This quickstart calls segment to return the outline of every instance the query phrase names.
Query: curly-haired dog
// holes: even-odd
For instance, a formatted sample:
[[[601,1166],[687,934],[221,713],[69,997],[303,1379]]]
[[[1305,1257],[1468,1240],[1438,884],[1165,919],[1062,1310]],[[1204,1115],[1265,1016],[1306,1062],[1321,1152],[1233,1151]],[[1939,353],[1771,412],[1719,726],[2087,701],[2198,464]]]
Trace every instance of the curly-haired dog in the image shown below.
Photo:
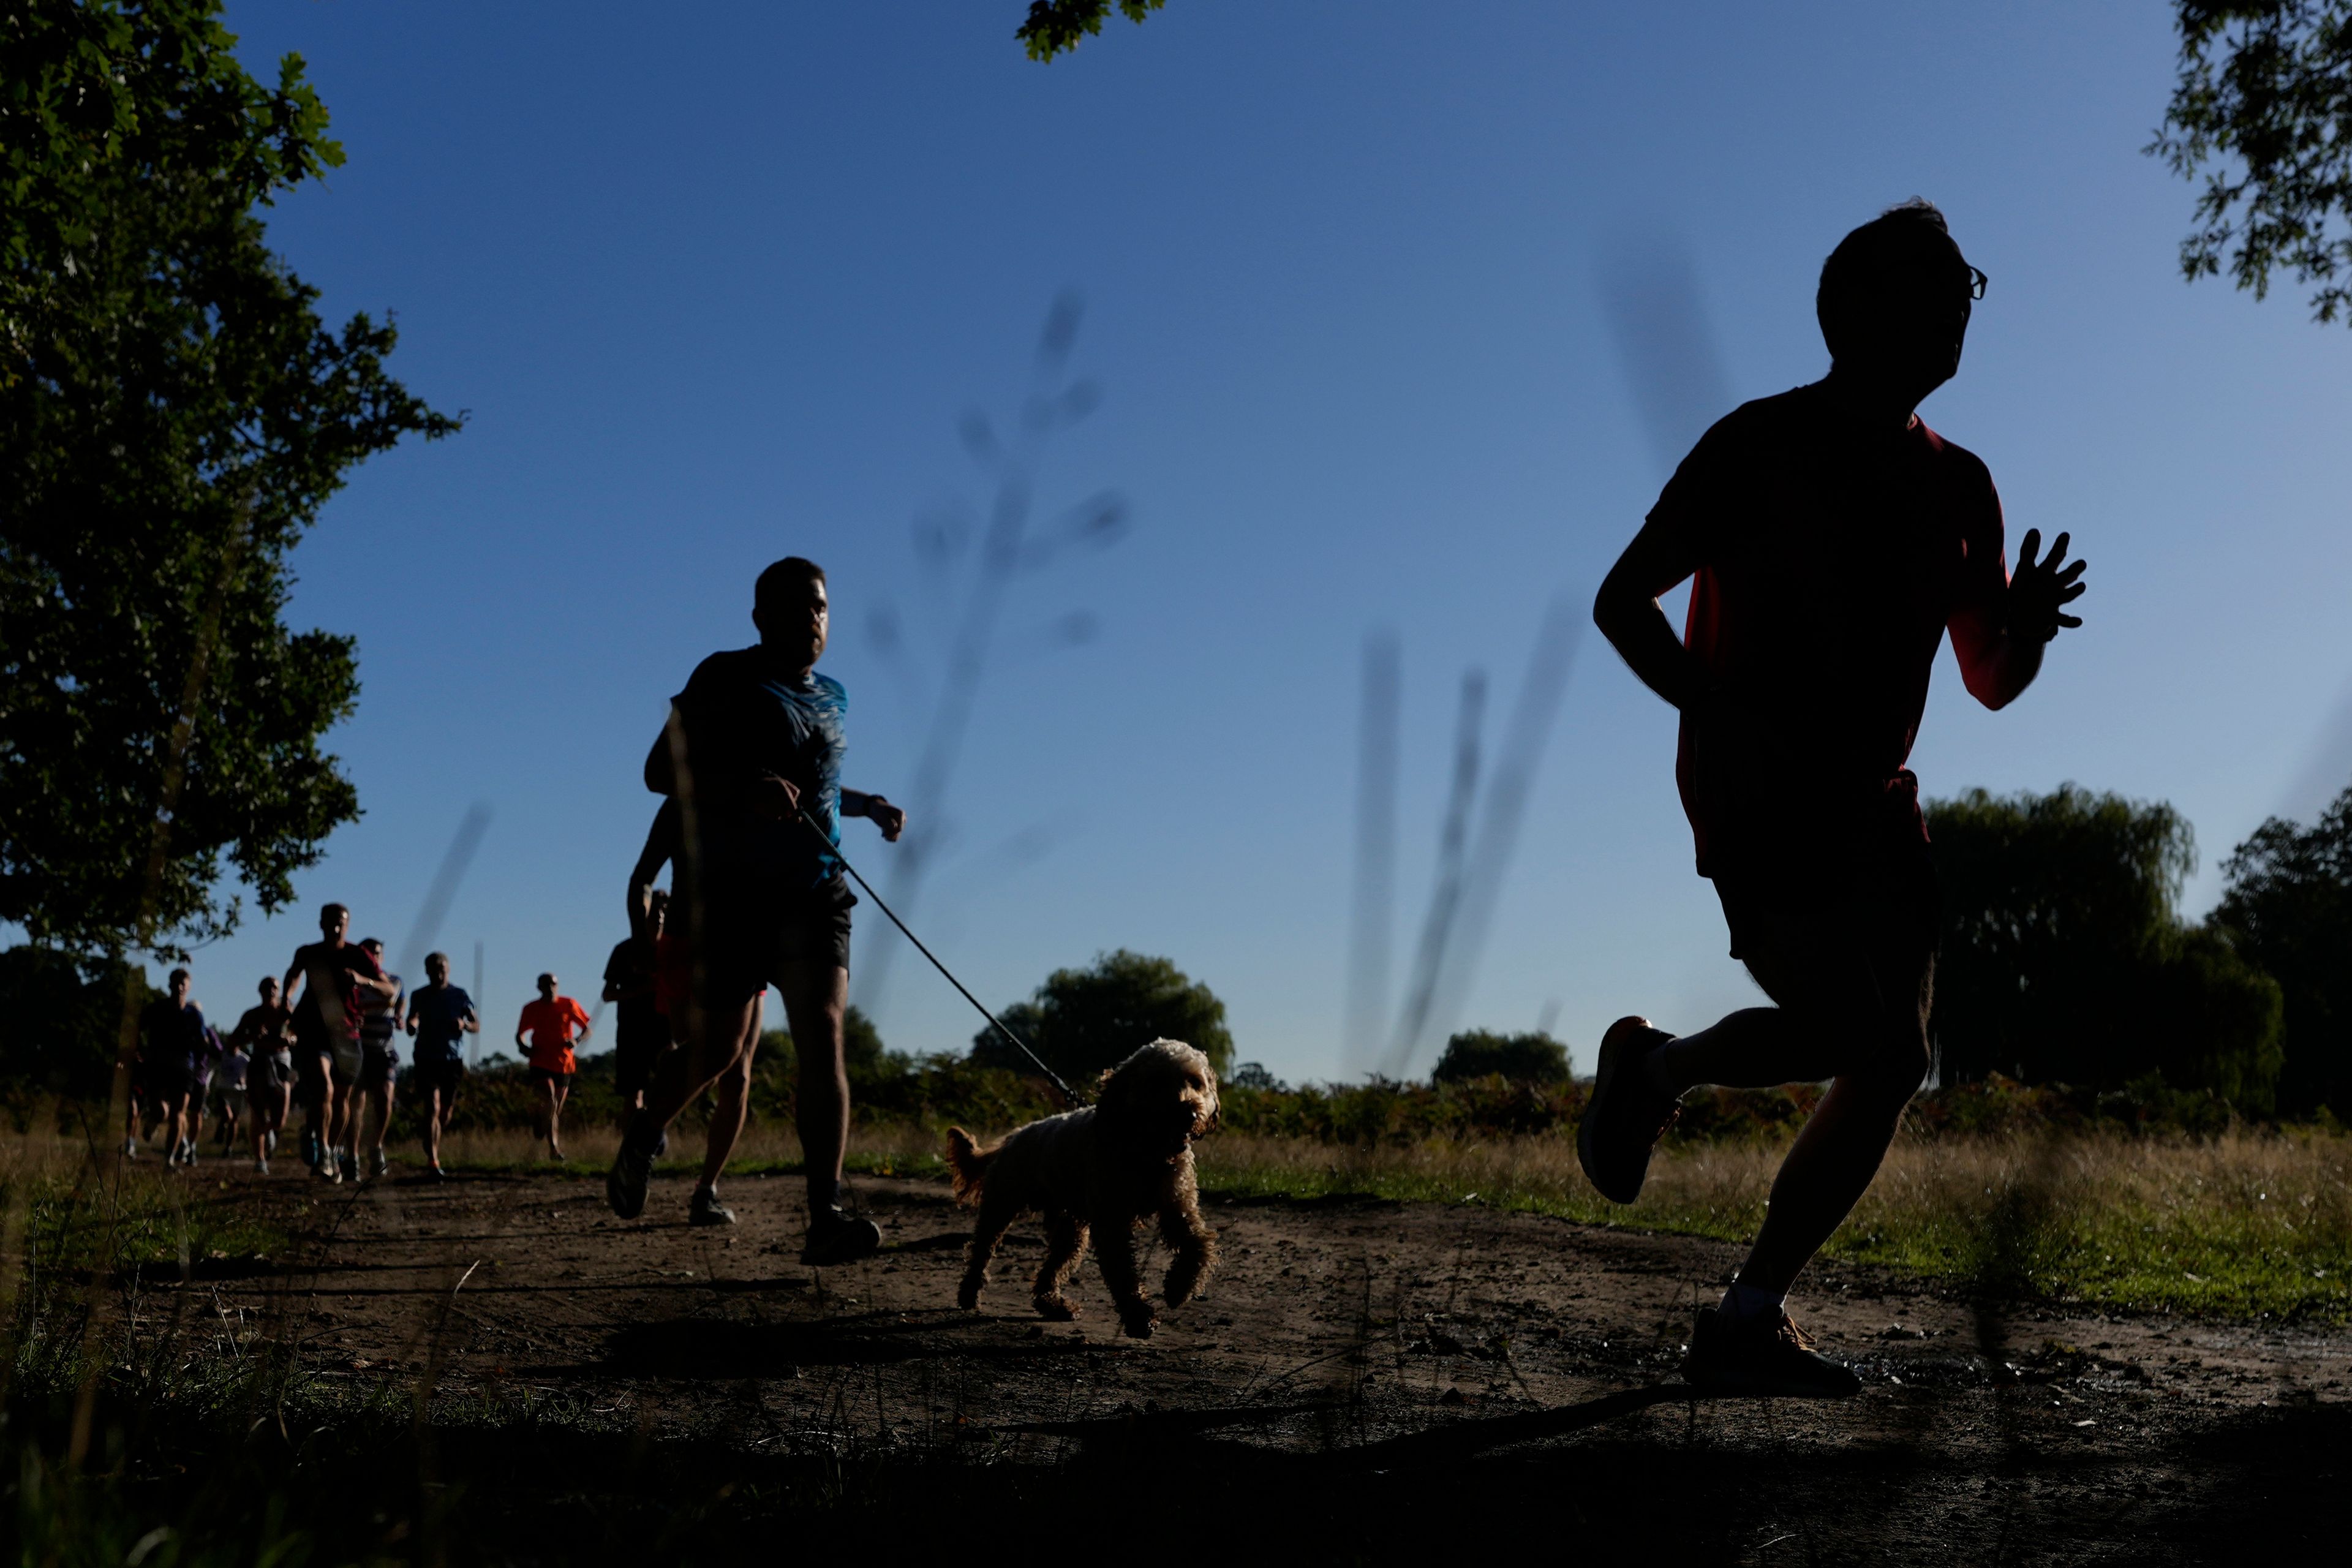
[[[1156,1313],[1142,1291],[1133,1235],[1137,1220],[1154,1215],[1173,1257],[1162,1286],[1168,1306],[1179,1306],[1194,1295],[1213,1260],[1214,1234],[1200,1212],[1192,1144],[1213,1127],[1219,1110],[1216,1078],[1206,1055],[1181,1042],[1159,1038],[1105,1073],[1097,1104],[1029,1123],[991,1149],[981,1149],[962,1128],[950,1129],[947,1148],[958,1202],[980,1208],[958,1304],[973,1310],[988,1279],[988,1265],[1005,1231],[1024,1212],[1042,1211],[1047,1230],[1047,1255],[1034,1281],[1034,1300],[1042,1317],[1066,1321],[1078,1314],[1063,1289],[1093,1236],[1098,1262],[1128,1336],[1149,1338]]]

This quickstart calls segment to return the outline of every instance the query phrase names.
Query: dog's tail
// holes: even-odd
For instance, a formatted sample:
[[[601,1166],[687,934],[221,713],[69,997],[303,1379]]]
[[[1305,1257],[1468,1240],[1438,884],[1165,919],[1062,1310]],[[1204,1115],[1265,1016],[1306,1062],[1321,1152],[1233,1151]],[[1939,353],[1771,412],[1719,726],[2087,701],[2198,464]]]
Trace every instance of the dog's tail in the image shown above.
[[[946,1157],[951,1172],[955,1202],[961,1205],[969,1206],[977,1204],[990,1167],[993,1163],[1002,1146],[982,1150],[970,1133],[960,1126],[948,1129]]]

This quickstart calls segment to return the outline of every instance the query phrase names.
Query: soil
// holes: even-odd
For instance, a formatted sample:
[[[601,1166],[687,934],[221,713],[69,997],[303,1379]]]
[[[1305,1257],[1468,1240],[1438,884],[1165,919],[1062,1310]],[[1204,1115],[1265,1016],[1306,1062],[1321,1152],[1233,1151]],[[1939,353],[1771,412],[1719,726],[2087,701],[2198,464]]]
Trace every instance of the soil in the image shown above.
[[[2352,1333],[2322,1328],[2086,1314],[1968,1296],[1881,1270],[1820,1265],[1792,1303],[1808,1330],[1863,1372],[1863,1394],[1844,1403],[1692,1399],[1675,1379],[1695,1303],[1714,1299],[1738,1252],[1726,1245],[1453,1205],[1208,1199],[1223,1257],[1203,1298],[1165,1313],[1152,1339],[1124,1339],[1090,1260],[1076,1283],[1079,1322],[1044,1323],[1029,1310],[1025,1276],[1043,1254],[1034,1222],[1009,1237],[982,1312],[953,1307],[967,1224],[940,1183],[859,1179],[855,1197],[887,1237],[876,1258],[820,1271],[799,1264],[800,1184],[784,1177],[730,1182],[731,1228],[688,1226],[685,1181],[657,1178],[645,1220],[614,1220],[596,1182],[552,1173],[324,1186],[282,1177],[230,1184],[229,1200],[260,1206],[297,1240],[289,1258],[198,1269],[195,1284],[261,1331],[298,1339],[304,1364],[324,1376],[435,1384],[438,1409],[520,1391],[593,1423],[744,1458],[812,1451],[965,1459],[961,1497],[1000,1474],[1108,1496],[1164,1489],[1150,1508],[1255,1518],[1253,1540],[1296,1539],[1340,1558],[1523,1538],[1633,1542],[1651,1557],[1737,1563],[1897,1561],[2188,1563],[2284,1549],[2341,1550],[2341,1505],[2352,1479]],[[1153,1488],[1169,1466],[1201,1486]]]

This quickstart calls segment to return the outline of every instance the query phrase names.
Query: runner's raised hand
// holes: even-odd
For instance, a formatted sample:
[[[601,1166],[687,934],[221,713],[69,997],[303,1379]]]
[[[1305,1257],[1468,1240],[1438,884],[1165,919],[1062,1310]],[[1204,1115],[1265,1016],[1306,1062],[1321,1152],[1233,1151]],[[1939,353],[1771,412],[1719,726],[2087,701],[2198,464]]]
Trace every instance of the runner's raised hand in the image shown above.
[[[2071,535],[2062,531],[2053,541],[2047,556],[2037,562],[2041,543],[2039,531],[2030,529],[2021,543],[2019,560],[2010,582],[2006,605],[2007,627],[2012,636],[2039,644],[2052,640],[2061,627],[2080,627],[2082,618],[2066,613],[2063,607],[2084,594],[2085,586],[2080,580],[2087,565],[2084,560],[2063,564]]]

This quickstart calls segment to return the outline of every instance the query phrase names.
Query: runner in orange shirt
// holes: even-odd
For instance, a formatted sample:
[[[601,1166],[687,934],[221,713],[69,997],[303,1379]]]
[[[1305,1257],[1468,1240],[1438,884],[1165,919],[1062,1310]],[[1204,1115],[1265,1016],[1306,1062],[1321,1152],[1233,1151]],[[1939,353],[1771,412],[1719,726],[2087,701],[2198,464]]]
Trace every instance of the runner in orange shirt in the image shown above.
[[[531,1079],[546,1098],[540,1112],[544,1123],[536,1132],[546,1139],[549,1157],[558,1160],[564,1158],[560,1143],[560,1116],[577,1068],[573,1045],[589,1037],[591,1016],[576,999],[558,994],[558,979],[552,973],[538,976],[539,997],[524,1006],[515,1033],[515,1045],[526,1050]]]

